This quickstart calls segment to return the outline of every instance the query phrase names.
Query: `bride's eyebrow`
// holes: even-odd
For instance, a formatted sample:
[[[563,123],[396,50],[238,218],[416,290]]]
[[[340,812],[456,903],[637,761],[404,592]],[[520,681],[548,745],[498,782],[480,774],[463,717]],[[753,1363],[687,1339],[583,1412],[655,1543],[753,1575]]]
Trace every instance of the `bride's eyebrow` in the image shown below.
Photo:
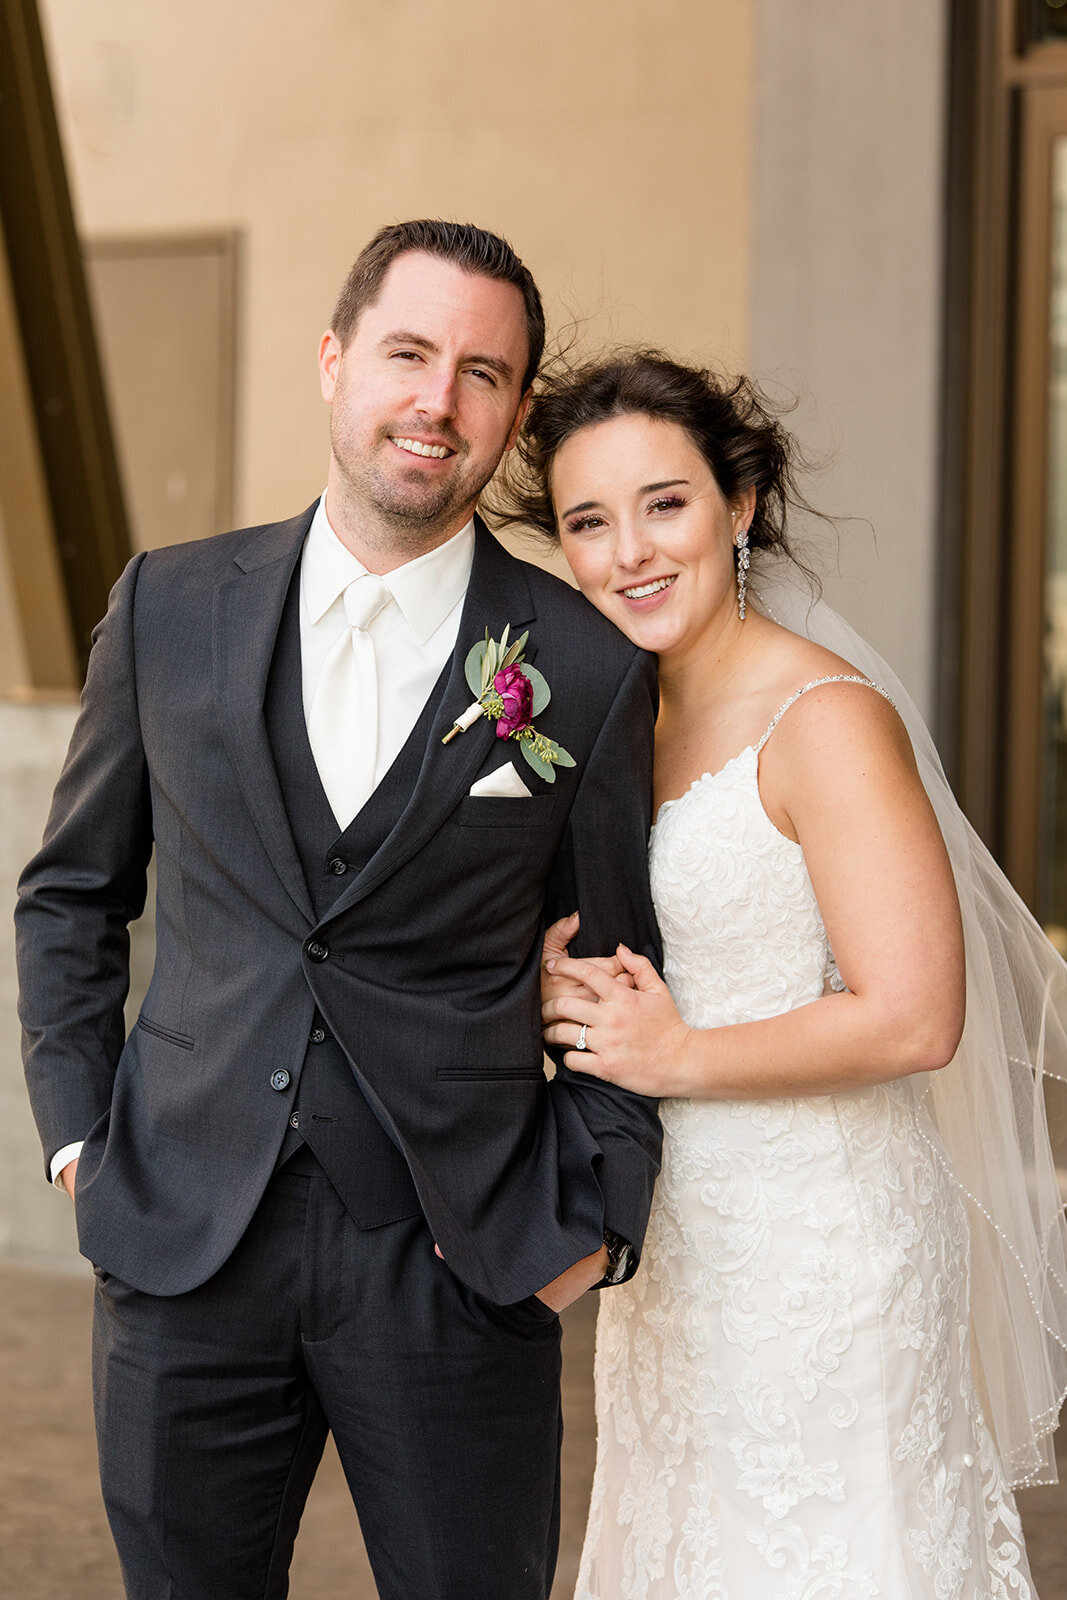
[[[691,480],[677,479],[653,483],[642,486],[638,491],[639,495],[657,492],[670,487],[683,485],[688,486]],[[596,508],[601,503],[594,501],[587,501],[576,505],[560,515],[565,518],[584,511]]]

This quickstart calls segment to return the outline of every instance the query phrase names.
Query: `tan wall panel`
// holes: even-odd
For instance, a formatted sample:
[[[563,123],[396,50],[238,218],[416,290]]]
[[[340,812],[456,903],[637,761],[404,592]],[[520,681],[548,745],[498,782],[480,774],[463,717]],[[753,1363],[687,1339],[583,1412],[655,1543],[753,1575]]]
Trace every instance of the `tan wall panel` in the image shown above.
[[[233,287],[235,240],[229,235],[154,237],[89,241],[86,265],[130,520],[132,547],[148,549],[210,536],[232,526],[233,410]]]
[[[44,0],[43,11],[80,224],[87,234],[238,226],[245,240],[239,345],[237,518],[274,517],[307,502],[324,481],[326,429],[314,371],[314,349],[351,256],[381,222],[428,213],[475,220],[506,232],[536,273],[557,323],[567,311],[593,312],[596,336],[651,339],[736,360],[746,347],[752,0],[548,0],[535,9],[475,0],[444,6],[401,0],[387,7],[360,0],[308,0],[303,4],[193,0],[180,13],[127,0]]]
[[[753,281],[750,336],[754,366],[803,398],[790,424],[830,469],[811,486],[811,498],[824,510],[857,520],[842,524],[840,542],[822,539],[827,596],[888,658],[928,716],[933,709],[937,566],[944,148],[947,0],[899,0],[891,6],[846,0],[756,0],[757,50],[753,203]]]

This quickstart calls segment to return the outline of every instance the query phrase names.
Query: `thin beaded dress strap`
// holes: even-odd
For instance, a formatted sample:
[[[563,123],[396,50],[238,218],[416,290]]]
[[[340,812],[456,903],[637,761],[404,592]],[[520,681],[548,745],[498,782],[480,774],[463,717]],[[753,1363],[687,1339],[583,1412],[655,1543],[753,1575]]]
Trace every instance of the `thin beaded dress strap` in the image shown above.
[[[830,683],[852,683],[869,687],[874,690],[896,708],[892,699],[885,690],[868,678],[858,675],[832,675],[813,680],[799,688],[782,704],[756,747],[757,757],[777,726],[782,717],[796,701],[810,690]]]

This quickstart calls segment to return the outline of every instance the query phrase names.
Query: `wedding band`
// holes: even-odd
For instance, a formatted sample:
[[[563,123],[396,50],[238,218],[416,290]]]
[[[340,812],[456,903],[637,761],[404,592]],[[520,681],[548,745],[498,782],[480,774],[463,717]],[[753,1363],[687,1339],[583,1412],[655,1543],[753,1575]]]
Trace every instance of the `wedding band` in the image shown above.
[[[575,1048],[580,1051],[584,1051],[588,1049],[586,1041],[587,1024],[581,1025]]]

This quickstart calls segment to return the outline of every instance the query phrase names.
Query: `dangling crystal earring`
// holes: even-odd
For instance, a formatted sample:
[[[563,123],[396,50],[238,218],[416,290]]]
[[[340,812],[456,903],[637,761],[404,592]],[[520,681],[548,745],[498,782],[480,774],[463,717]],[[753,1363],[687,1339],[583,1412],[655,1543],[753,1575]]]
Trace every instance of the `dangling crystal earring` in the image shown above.
[[[739,616],[742,621],[746,618],[746,594],[750,561],[748,528],[742,528],[736,538],[736,574]]]

